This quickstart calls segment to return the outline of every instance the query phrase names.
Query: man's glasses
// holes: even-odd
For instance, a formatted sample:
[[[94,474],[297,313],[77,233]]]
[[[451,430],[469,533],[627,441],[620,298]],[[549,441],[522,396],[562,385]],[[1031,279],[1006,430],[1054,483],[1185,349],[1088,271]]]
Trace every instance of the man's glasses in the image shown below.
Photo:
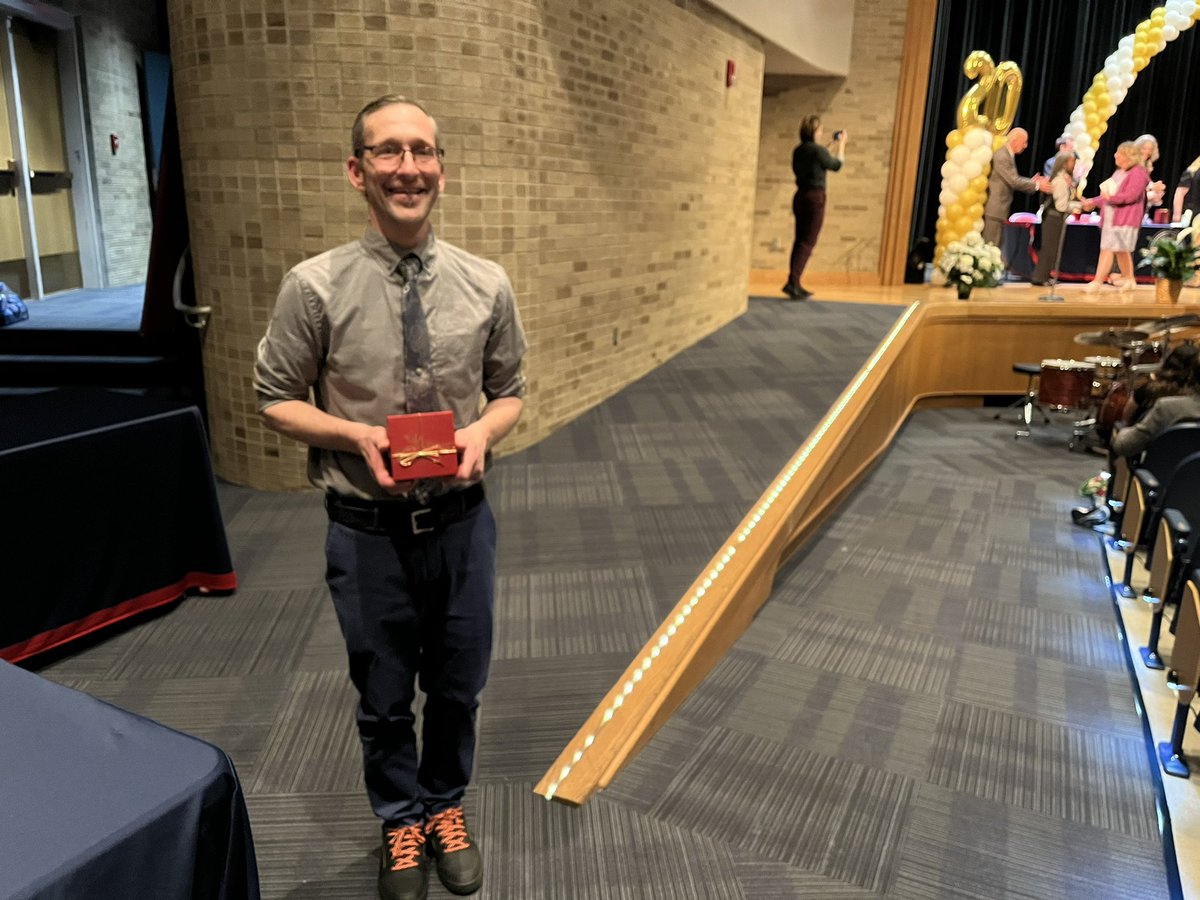
[[[362,147],[362,151],[369,154],[373,161],[380,166],[398,166],[402,165],[405,153],[411,154],[414,163],[418,168],[427,169],[435,168],[444,156],[444,148],[424,145],[415,147],[406,147],[400,144],[388,143]]]

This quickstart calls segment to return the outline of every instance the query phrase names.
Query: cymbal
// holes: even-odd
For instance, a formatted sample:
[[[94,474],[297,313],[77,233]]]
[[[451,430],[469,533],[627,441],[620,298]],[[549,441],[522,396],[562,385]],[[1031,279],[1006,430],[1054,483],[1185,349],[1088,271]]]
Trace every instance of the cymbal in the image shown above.
[[[1118,347],[1125,347],[1132,344],[1145,343],[1147,336],[1145,332],[1132,330],[1110,330],[1095,332],[1085,332],[1075,335],[1074,340],[1076,344]]]
[[[1133,327],[1138,331],[1153,337],[1160,336],[1178,330],[1200,325],[1200,316],[1192,314],[1185,314],[1172,317],[1162,317],[1158,319],[1141,323]]]

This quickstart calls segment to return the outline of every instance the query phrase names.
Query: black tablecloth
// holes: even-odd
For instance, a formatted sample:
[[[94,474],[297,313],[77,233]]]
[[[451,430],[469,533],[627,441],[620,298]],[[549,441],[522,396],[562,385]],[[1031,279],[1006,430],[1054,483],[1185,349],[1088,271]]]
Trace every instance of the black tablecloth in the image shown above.
[[[233,765],[221,749],[0,661],[0,899],[9,900],[250,900],[260,897],[256,861],[244,800]]]
[[[1068,221],[1059,268],[1058,281],[1088,282],[1094,277],[1100,250],[1100,227],[1090,222]],[[1010,274],[1020,278],[1030,278],[1038,256],[1041,239],[1041,222],[1008,222],[1004,236],[1004,253]],[[1152,284],[1155,280],[1148,268],[1136,268],[1140,258],[1138,250],[1146,246],[1154,235],[1164,230],[1172,230],[1171,225],[1144,225],[1140,230],[1137,248],[1134,252],[1135,276],[1140,283]]]
[[[0,604],[0,659],[15,661],[61,645],[111,623],[176,600],[192,589],[228,591],[236,588],[202,421],[195,406],[100,390],[64,390],[0,398],[0,558],[4,563],[4,602]]]

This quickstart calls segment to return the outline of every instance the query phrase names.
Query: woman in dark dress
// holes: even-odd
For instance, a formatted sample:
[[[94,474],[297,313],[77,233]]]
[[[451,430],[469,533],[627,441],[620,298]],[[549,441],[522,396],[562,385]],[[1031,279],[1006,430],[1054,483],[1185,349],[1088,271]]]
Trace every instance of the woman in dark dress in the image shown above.
[[[811,115],[802,119],[799,130],[800,144],[793,150],[792,167],[797,187],[793,200],[793,211],[795,218],[795,237],[791,253],[789,278],[782,291],[794,300],[806,300],[813,293],[801,286],[801,278],[817,241],[824,219],[826,192],[826,171],[838,171],[842,166],[847,135],[845,131],[838,131],[830,145],[832,152],[820,143],[824,133],[819,116]]]

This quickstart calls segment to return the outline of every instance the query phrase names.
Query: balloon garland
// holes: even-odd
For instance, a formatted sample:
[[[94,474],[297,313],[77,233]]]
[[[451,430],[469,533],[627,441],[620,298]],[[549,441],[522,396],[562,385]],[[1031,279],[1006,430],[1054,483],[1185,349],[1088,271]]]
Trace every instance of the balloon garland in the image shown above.
[[[957,128],[946,136],[946,157],[941,169],[942,178],[935,238],[935,264],[941,257],[947,246],[972,231],[981,232],[992,157],[1013,124],[1023,82],[1019,68],[1015,62],[1006,61],[996,65],[985,51],[973,51],[964,62],[964,72],[970,80],[978,79],[960,101],[957,116]]]
[[[1150,59],[1200,19],[1200,7],[1195,0],[1168,0],[1165,4],[1154,9],[1148,18],[1138,24],[1134,33],[1121,38],[1116,50],[1107,57],[1103,69],[1096,74],[1081,103],[1071,114],[1069,122],[1063,133],[1072,138],[1085,176],[1091,168],[1100,139],[1107,130],[1107,124],[1138,75],[1149,63]]]

